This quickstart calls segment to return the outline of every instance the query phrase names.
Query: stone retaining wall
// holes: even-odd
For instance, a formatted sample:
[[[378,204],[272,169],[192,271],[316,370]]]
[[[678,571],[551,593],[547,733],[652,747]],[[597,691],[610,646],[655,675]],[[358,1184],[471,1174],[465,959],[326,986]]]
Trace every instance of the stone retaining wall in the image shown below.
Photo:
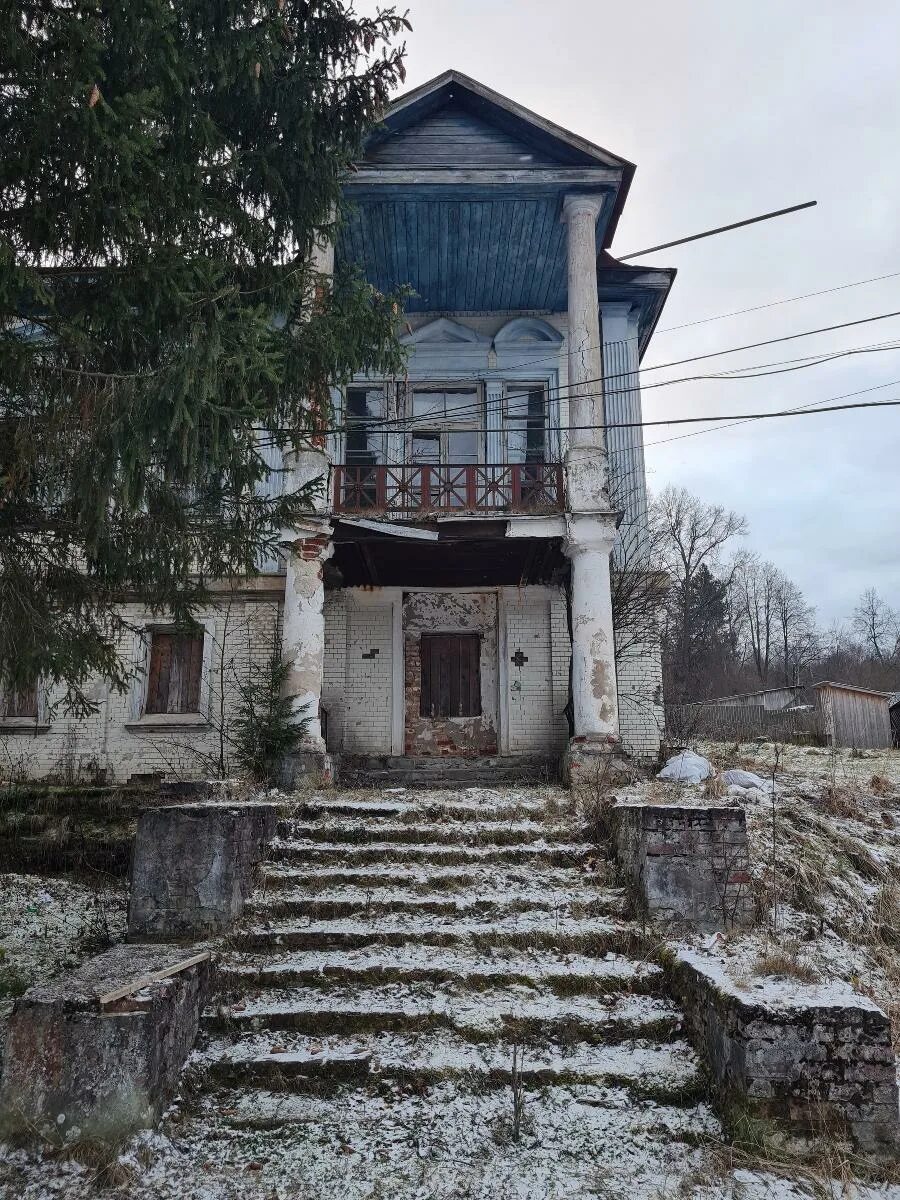
[[[721,1103],[742,1106],[756,1116],[777,1120],[799,1134],[844,1131],[865,1151],[895,1151],[900,1131],[897,1082],[889,1019],[873,1002],[846,989],[846,985],[806,987],[768,981],[759,988],[735,986],[716,961],[688,951],[679,951],[672,968],[672,981],[684,1007],[688,1028],[697,1049],[706,1059]]]
[[[275,831],[276,806],[264,803],[197,803],[161,807],[144,811],[139,818],[132,863],[128,926],[130,941],[175,939],[202,936],[224,931],[243,913],[244,903],[255,885],[257,868]]]
[[[716,930],[752,924],[755,918],[755,905],[751,893],[745,815],[743,809],[730,807],[699,807],[668,805],[619,805],[610,811],[618,861],[631,891],[636,907],[650,917],[679,921],[701,930]]]
[[[121,945],[89,961],[57,982],[33,987],[17,1000],[9,1021],[0,1091],[0,1134],[18,1139],[39,1136],[56,1144],[94,1139],[114,1142],[135,1128],[153,1125],[172,1096],[180,1072],[196,1037],[200,1016],[211,987],[211,962],[208,958],[101,1007],[100,996],[182,963],[191,955],[184,947]]]

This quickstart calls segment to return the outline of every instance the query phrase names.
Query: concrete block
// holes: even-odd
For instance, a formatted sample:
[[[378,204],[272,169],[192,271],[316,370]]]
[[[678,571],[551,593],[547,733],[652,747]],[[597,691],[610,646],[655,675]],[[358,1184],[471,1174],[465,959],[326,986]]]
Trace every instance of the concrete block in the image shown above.
[[[255,885],[258,864],[263,860],[267,843],[275,835],[276,806],[262,803],[174,805],[145,810],[139,818],[132,863],[127,935],[131,941],[180,939],[222,932],[241,916],[246,900]]]
[[[622,805],[611,808],[610,817],[618,860],[636,908],[650,917],[679,922],[700,930],[715,930],[753,924],[756,909],[750,890],[749,858],[744,811],[736,808],[659,805]]]
[[[8,1026],[0,1091],[0,1134],[20,1141],[38,1137],[56,1144],[85,1140],[117,1141],[135,1128],[152,1126],[172,1096],[180,1071],[194,1043],[202,1010],[210,991],[212,966],[208,958],[101,1006],[100,997],[185,962],[192,954],[183,946],[121,945],[84,963],[74,972],[50,984],[34,986],[16,1001]]]
[[[749,1109],[754,1115],[785,1123],[792,1132],[802,1135],[838,1129],[867,1153],[894,1152],[900,1135],[900,1107],[889,1017],[872,1002],[837,985],[803,985],[754,988],[736,985],[716,960],[684,949],[676,954],[671,980],[685,1010],[686,1027],[696,1048],[707,1060],[718,1099],[726,1106],[738,1105]]]

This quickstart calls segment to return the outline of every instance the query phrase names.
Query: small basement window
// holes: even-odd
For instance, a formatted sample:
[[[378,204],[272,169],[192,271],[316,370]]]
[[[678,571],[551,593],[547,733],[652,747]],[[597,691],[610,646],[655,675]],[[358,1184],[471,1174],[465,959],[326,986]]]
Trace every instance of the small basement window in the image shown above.
[[[191,714],[199,712],[204,638],[203,632],[189,633],[155,629],[150,631],[149,667],[144,712],[148,714]]]
[[[481,716],[480,661],[480,634],[448,634],[422,635],[420,648],[421,670],[420,716],[434,719],[439,718]]]

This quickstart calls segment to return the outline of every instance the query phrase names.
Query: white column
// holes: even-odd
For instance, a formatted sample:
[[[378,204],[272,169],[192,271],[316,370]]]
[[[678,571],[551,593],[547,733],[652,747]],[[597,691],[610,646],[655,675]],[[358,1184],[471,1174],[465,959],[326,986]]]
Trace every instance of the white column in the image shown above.
[[[618,705],[614,637],[611,602],[610,556],[616,535],[615,514],[582,515],[572,514],[569,518],[564,550],[572,564],[571,594],[572,632],[572,694],[575,737],[617,743],[619,736]]]
[[[604,410],[602,398],[602,356],[596,268],[596,223],[603,204],[603,197],[571,195],[564,198],[563,215],[567,225],[569,446],[566,458],[570,507],[576,511],[604,511],[607,507],[606,488],[605,442],[603,430]]]
[[[323,436],[319,445],[307,443],[285,454],[286,488],[295,491],[308,484],[316,484],[318,488],[309,505],[310,517],[296,528],[283,531],[281,541],[286,563],[285,595],[282,626],[282,659],[290,665],[283,693],[290,699],[297,720],[309,718],[303,742],[304,748],[325,752],[319,712],[322,691],[324,662],[324,600],[323,565],[333,552],[327,515],[331,508],[328,439]],[[310,263],[313,272],[330,277],[334,267],[334,247],[332,242],[321,238],[314,245]],[[311,280],[309,303],[315,304],[316,277]]]
[[[331,530],[324,522],[310,523],[306,529],[297,531],[296,539],[285,547],[287,563],[282,640],[282,658],[290,664],[284,692],[291,700],[294,713],[298,719],[310,718],[303,741],[304,748],[324,750],[319,712],[322,691],[325,649],[324,638],[324,598],[323,565],[333,552],[330,536]]]

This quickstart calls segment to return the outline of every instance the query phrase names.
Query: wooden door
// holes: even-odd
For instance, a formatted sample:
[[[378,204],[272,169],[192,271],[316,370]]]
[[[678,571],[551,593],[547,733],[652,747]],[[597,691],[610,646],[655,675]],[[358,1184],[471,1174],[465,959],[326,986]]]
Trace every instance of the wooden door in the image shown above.
[[[480,650],[480,635],[476,633],[447,634],[422,635],[420,648],[421,666],[420,716],[432,719],[481,716]]]

